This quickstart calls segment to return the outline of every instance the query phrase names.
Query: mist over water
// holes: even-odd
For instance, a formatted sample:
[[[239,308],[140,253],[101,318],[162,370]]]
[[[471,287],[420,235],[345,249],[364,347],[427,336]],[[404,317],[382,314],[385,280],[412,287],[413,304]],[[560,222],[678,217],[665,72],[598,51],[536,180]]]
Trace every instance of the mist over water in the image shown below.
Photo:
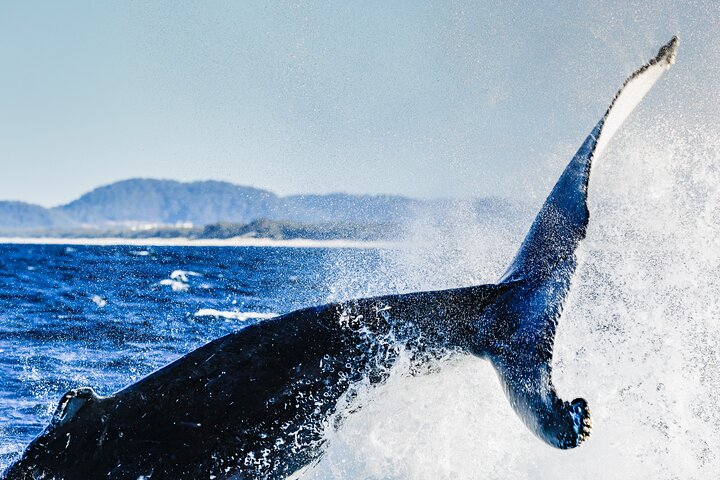
[[[591,218],[587,237],[579,249],[580,263],[556,337],[553,378],[561,396],[568,401],[581,396],[589,400],[594,422],[592,438],[576,450],[560,451],[544,445],[521,423],[507,402],[491,365],[481,360],[457,354],[437,363],[435,373],[412,376],[407,362],[400,362],[385,386],[366,389],[353,404],[362,408],[345,419],[342,430],[327,429],[328,449],[321,461],[300,478],[384,478],[401,479],[478,478],[565,478],[579,474],[584,478],[707,478],[720,471],[720,365],[719,361],[720,275],[720,138],[710,125],[684,126],[673,113],[653,119],[641,108],[594,166],[589,189]],[[440,288],[496,281],[513,255],[531,218],[518,218],[506,225],[483,223],[464,212],[454,212],[449,231],[419,222],[415,238],[408,249],[387,254],[394,268],[375,273],[375,282],[405,290]],[[338,276],[336,291],[342,291],[342,275]]]

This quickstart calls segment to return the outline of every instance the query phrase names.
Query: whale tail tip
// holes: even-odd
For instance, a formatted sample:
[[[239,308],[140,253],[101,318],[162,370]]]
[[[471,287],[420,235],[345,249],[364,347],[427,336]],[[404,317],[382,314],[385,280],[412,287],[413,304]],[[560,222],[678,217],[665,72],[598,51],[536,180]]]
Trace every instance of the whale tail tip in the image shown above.
[[[680,40],[678,35],[674,35],[668,43],[661,47],[657,55],[654,60],[656,62],[665,62],[668,68],[675,63],[677,52],[678,45]]]
[[[563,449],[567,449],[574,448],[580,445],[590,437],[592,428],[592,418],[588,403],[584,398],[577,398],[567,404],[568,418],[572,420],[572,425],[565,430],[564,436],[559,437],[559,441],[557,447]]]

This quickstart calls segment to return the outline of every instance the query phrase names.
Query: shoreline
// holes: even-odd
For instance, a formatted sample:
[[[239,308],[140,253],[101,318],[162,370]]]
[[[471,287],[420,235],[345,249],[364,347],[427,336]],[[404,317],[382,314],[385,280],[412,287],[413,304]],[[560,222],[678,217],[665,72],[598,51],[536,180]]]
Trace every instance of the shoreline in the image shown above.
[[[95,238],[83,237],[74,238],[52,237],[0,237],[0,244],[26,245],[111,246],[176,247],[267,247],[290,248],[347,248],[370,249],[397,249],[400,243],[384,241],[328,240],[296,239],[278,240],[267,238],[260,238],[238,237],[226,239],[191,239],[183,237],[167,238],[132,238],[110,237]]]

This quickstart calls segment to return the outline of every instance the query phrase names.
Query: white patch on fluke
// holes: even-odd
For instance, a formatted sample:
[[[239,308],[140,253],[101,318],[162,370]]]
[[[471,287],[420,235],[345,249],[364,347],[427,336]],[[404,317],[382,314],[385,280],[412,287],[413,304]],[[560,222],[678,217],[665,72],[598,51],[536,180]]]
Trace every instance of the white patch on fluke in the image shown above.
[[[633,73],[625,82],[616,95],[605,115],[600,136],[597,140],[597,145],[594,152],[593,157],[598,157],[606,148],[609,142],[624,122],[658,80],[675,62],[677,47],[679,43],[679,37],[674,37],[671,41],[661,48],[657,56],[648,63]]]

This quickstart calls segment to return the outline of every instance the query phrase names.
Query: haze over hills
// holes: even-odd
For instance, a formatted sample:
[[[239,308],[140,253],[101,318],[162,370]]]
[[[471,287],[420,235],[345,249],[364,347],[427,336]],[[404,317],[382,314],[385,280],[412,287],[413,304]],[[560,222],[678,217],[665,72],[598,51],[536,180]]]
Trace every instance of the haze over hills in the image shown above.
[[[421,200],[398,196],[353,195],[340,193],[324,195],[297,195],[282,197],[265,190],[217,181],[201,181],[185,183],[171,180],[143,179],[130,179],[97,188],[66,205],[50,208],[20,202],[0,201],[0,232],[18,232],[40,230],[129,228],[146,225],[169,226],[191,224],[196,227],[219,223],[248,224],[263,219],[281,222],[292,222],[304,224],[328,224],[333,223],[356,224],[402,224],[422,213],[441,212],[454,200]],[[518,208],[505,201],[492,198],[473,200],[476,211],[483,213],[501,215],[510,213]]]
[[[61,211],[27,203],[14,201],[0,201],[0,230],[44,229],[61,228],[74,225],[74,221],[68,217]]]

